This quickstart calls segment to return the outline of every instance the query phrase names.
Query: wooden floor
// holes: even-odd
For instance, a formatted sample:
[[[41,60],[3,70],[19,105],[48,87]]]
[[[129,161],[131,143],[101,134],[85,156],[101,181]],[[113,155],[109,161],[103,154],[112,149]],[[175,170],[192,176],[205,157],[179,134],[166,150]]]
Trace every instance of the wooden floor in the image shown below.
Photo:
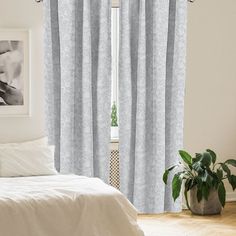
[[[155,215],[140,215],[138,221],[140,226],[144,231],[146,236],[207,236],[211,235],[216,236],[236,236],[236,202],[232,203],[227,203],[221,215],[211,216],[197,216],[193,215],[188,211],[186,210],[181,213],[177,214],[172,214],[168,213]]]

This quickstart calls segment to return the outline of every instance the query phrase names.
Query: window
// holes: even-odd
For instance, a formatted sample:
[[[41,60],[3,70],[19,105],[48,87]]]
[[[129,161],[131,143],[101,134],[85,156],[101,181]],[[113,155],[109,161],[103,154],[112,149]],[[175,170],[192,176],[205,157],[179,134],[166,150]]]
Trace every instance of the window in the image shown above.
[[[111,36],[112,56],[112,74],[111,95],[111,103],[112,109],[111,107],[112,113],[114,116],[116,112],[117,119],[117,123],[118,125],[119,113],[119,103],[118,99],[119,95],[119,91],[118,87],[119,79],[118,81],[119,75],[119,8],[112,8],[111,19]],[[118,127],[113,125],[116,123],[112,121],[111,128],[111,138],[114,139],[118,139]],[[116,110],[116,111],[113,110],[114,106],[115,104]]]
[[[112,87],[111,96],[111,103],[112,105],[114,101],[117,106],[118,104],[118,87],[119,67],[119,8],[112,8],[112,19],[111,30],[112,34],[111,34],[112,54],[112,84],[111,89]]]

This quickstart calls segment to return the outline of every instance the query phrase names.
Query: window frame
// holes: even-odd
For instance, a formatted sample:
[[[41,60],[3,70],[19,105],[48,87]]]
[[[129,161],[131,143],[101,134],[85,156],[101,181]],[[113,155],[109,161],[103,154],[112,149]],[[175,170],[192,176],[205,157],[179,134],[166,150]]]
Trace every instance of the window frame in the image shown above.
[[[113,6],[112,10],[111,19],[112,17],[111,24],[111,34],[112,54],[112,74],[111,93],[111,107],[113,104],[114,101],[117,107],[117,116],[119,113],[119,8],[114,8]],[[119,115],[118,118],[119,120]]]

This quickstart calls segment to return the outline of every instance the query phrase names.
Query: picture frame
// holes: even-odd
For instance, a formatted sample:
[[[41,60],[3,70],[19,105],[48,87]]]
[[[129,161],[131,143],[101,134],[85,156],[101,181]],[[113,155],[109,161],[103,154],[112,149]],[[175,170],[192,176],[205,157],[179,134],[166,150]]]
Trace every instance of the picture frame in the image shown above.
[[[0,117],[31,117],[30,100],[30,35],[30,30],[26,29],[4,29],[0,28]]]

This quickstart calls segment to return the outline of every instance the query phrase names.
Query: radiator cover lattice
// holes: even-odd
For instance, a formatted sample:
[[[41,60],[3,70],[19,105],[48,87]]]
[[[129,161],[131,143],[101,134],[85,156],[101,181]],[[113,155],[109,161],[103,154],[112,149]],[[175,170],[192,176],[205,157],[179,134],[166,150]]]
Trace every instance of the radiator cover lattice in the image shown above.
[[[120,189],[120,165],[119,154],[119,150],[117,149],[112,149],[110,153],[110,172],[109,179],[110,185],[118,189]]]

